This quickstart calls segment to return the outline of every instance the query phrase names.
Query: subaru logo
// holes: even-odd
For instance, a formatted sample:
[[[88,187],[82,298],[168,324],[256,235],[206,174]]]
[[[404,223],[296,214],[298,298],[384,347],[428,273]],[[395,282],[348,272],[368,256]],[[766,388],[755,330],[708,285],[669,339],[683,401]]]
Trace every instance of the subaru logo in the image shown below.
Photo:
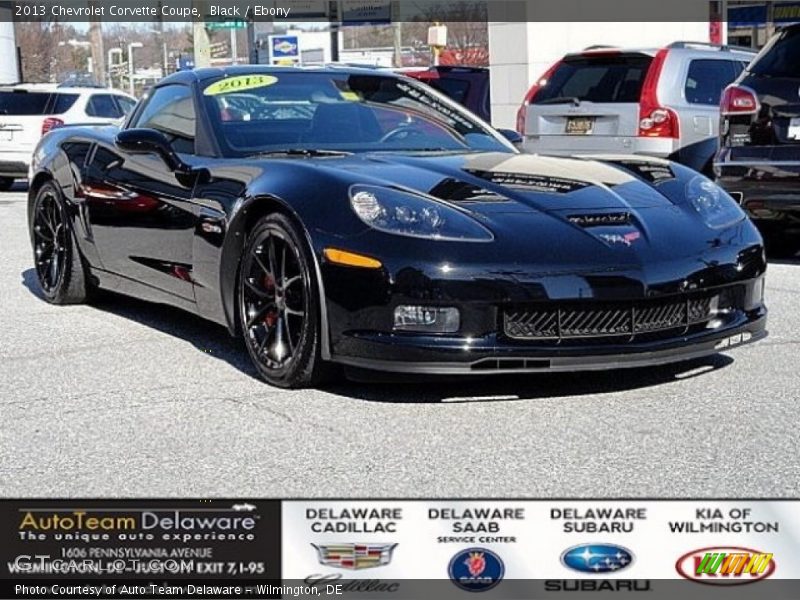
[[[561,554],[561,563],[568,568],[583,573],[595,573],[600,574],[616,572],[627,568],[633,561],[633,555],[629,549],[613,544],[582,544],[568,549]]]

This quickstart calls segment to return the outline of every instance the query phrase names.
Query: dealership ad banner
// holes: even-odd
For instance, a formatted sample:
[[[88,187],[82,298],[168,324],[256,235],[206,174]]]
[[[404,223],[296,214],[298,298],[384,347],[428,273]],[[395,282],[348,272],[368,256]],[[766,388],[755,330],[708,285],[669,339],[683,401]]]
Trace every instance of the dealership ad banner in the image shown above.
[[[800,593],[800,501],[721,500],[313,500],[218,499],[206,500],[0,500],[0,551],[3,574],[0,598],[305,598],[328,597],[365,598],[475,598],[559,598],[584,596],[586,592],[631,593],[647,598],[798,598]]]

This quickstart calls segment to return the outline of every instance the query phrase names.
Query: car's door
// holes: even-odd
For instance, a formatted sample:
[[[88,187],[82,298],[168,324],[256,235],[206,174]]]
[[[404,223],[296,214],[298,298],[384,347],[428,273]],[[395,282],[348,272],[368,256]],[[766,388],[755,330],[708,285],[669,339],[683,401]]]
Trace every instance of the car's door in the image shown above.
[[[170,169],[158,154],[131,154],[109,142],[97,146],[89,161],[83,183],[83,191],[93,237],[104,269],[188,300],[194,300],[192,273],[192,248],[196,217],[192,197],[194,184],[192,179]],[[183,161],[191,166],[197,159],[194,155],[196,113],[193,92],[189,86],[170,84],[155,89],[129,126],[156,129],[165,134]]]

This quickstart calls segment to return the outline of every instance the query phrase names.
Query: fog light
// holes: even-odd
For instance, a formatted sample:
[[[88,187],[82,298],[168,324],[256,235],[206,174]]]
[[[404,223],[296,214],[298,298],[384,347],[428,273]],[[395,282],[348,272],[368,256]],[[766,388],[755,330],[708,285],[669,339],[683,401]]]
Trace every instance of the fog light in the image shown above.
[[[436,333],[452,333],[457,332],[460,326],[460,314],[457,308],[450,307],[414,306],[402,305],[396,307],[394,313],[394,330]]]

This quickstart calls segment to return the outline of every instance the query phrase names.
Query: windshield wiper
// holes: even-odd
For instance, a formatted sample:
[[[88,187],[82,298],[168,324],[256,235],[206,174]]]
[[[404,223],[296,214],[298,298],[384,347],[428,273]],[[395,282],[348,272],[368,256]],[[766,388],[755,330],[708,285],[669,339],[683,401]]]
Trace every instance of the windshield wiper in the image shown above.
[[[292,148],[290,149],[272,150],[259,152],[249,155],[253,157],[281,155],[290,156],[312,157],[339,156],[351,156],[353,152],[349,152],[337,150],[313,149]]]
[[[558,104],[562,104],[571,103],[576,105],[577,107],[581,102],[580,98],[574,97],[564,97],[555,97],[535,102],[535,104],[539,105]]]

